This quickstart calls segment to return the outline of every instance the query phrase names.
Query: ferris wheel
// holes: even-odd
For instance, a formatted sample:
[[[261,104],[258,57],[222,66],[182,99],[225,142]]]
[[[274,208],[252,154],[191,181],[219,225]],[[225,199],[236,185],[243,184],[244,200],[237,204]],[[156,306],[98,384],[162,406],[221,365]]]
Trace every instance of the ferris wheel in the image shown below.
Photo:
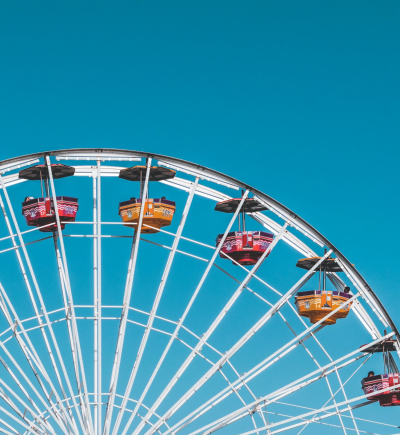
[[[399,334],[386,309],[353,264],[319,232],[292,211],[264,193],[232,177],[180,159],[143,152],[107,149],[73,149],[32,154],[0,162],[0,205],[3,211],[0,226],[0,432],[5,434],[88,435],[206,435],[215,433],[232,435],[364,433],[385,434],[399,433],[392,407],[400,405],[400,384],[397,363],[400,353]]]

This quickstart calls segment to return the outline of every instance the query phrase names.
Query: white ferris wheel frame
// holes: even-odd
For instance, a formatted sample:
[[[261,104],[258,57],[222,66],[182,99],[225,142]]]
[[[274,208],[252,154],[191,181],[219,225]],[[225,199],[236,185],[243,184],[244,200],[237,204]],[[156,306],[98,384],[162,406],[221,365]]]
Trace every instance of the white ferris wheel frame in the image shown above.
[[[208,168],[175,158],[157,154],[116,149],[72,149],[36,153],[0,162],[0,203],[9,234],[0,240],[11,239],[13,247],[0,252],[14,250],[35,312],[35,318],[20,319],[5,289],[0,283],[0,307],[10,327],[0,334],[0,347],[15,368],[5,367],[21,391],[20,395],[0,377],[0,396],[15,413],[0,406],[0,411],[25,428],[26,435],[32,432],[55,435],[60,431],[66,435],[117,435],[125,412],[131,413],[129,420],[122,430],[122,435],[176,434],[230,395],[235,394],[244,406],[194,431],[189,435],[213,433],[249,415],[255,428],[240,435],[280,433],[298,427],[301,431],[311,423],[320,422],[333,415],[339,416],[341,430],[346,434],[345,417],[352,419],[355,433],[360,434],[352,410],[371,402],[357,403],[369,395],[348,399],[344,387],[349,378],[344,383],[339,374],[340,369],[367,355],[358,349],[334,361],[315,335],[323,326],[322,322],[336,312],[339,308],[315,324],[308,327],[288,301],[308,281],[324,258],[332,254],[357,291],[345,304],[352,303],[352,309],[376,345],[388,337],[396,336],[396,349],[399,356],[400,342],[397,328],[379,299],[363,277],[338,249],[309,224],[286,207],[262,192],[238,180]],[[193,177],[193,181],[180,177],[160,182],[189,193],[176,233],[160,230],[174,238],[171,247],[141,238],[144,207],[140,211],[139,221],[132,244],[123,301],[120,307],[102,306],[102,238],[107,237],[102,230],[106,225],[123,225],[119,222],[103,222],[101,216],[101,181],[103,177],[118,177],[121,167],[108,164],[141,160],[147,161],[143,195],[148,193],[149,169],[153,162]],[[41,158],[46,165],[63,160],[80,162],[75,168],[75,176],[93,178],[93,221],[74,224],[92,224],[93,232],[83,235],[63,235],[57,207],[55,207],[59,238],[54,238],[58,269],[65,307],[48,313],[27,250],[23,235],[38,228],[21,231],[7,190],[14,185],[26,181],[18,178],[18,169],[37,163]],[[241,203],[251,194],[284,222],[283,226],[260,212],[248,214],[275,235],[274,240],[254,267],[246,271],[246,276],[241,282],[214,263],[226,238],[238,215],[240,205],[231,219],[217,248],[198,241],[186,238],[182,234],[193,199],[197,195],[219,202],[232,197],[200,183],[202,179],[226,187],[245,190]],[[140,241],[156,244],[169,250],[169,255],[151,312],[144,313],[148,318],[141,342],[124,395],[117,394],[118,378],[127,323],[136,323],[129,319],[131,294]],[[75,312],[83,307],[74,304],[63,237],[91,237],[93,241],[93,305],[94,347],[93,362],[94,392],[88,391],[77,321],[82,318]],[[174,321],[157,316],[157,309],[176,253],[192,256],[208,264],[181,319]],[[328,249],[325,256],[283,295],[255,274],[263,262],[279,241],[283,241],[307,257],[316,256],[312,244]],[[213,265],[237,281],[238,288],[203,336],[198,336],[184,325],[185,318]],[[269,306],[268,310],[234,346],[223,354],[206,342],[245,288]],[[245,374],[239,374],[229,360],[274,314],[278,314],[295,335],[293,339]],[[260,398],[256,398],[248,385],[249,381],[272,365],[297,346],[302,346],[317,364],[317,369],[302,378]],[[308,409],[303,414],[270,424],[265,418],[263,408],[322,378],[326,380],[333,404],[319,409]],[[151,330],[167,334],[170,338],[153,374],[138,400],[131,399],[130,395]],[[172,344],[177,339],[190,349],[189,355],[152,406],[148,407],[142,402]],[[110,382],[107,394],[102,383],[102,321],[109,318],[102,313],[109,308],[121,308],[118,336]],[[157,413],[158,408],[196,355],[206,359],[211,368],[162,416]],[[221,373],[229,385],[171,427],[167,422],[188,399],[217,372]],[[71,380],[63,361],[52,324],[66,320],[72,355],[75,379]],[[27,332],[40,328],[58,383],[57,387],[49,375]],[[37,390],[5,345],[11,338],[17,341],[37,379],[42,393]],[[202,245],[213,250],[211,259],[203,258],[178,249],[180,239]],[[287,303],[303,323],[305,329],[299,334],[295,333],[279,311]],[[248,286],[253,277],[281,297],[274,305]],[[329,364],[321,367],[303,343],[310,338],[314,339],[330,360]],[[337,376],[345,401],[337,402],[327,376],[333,372]],[[365,301],[383,326],[392,330],[384,335],[358,299]],[[154,328],[155,319],[175,324],[175,331],[171,333]],[[0,432],[9,434],[20,433],[9,422],[0,418]],[[182,328],[198,341],[193,347],[177,336]],[[200,353],[205,345],[219,355],[218,361],[212,362]],[[339,291],[346,285],[336,273],[328,273],[328,278]],[[226,363],[236,373],[237,379],[232,382],[221,371]],[[52,200],[57,204],[57,197],[52,172],[48,171]],[[254,399],[250,404],[241,397],[240,388],[246,388]],[[34,392],[41,405],[28,394],[23,385],[22,378]],[[293,231],[298,231],[310,240],[307,244],[297,237]],[[137,415],[141,420],[134,430],[130,426]],[[264,426],[257,425],[253,416],[257,412]],[[64,312],[64,318],[55,320],[55,315]],[[50,422],[50,418],[58,424],[57,432]],[[34,319],[39,325],[26,327]],[[146,415],[142,416],[137,411],[146,409]],[[116,397],[122,400],[118,407],[115,403]],[[113,427],[112,422],[115,409],[117,414]],[[38,298],[40,307],[36,304],[34,294]],[[105,404],[106,410],[103,416],[102,408]],[[3,388],[14,397],[8,396]]]

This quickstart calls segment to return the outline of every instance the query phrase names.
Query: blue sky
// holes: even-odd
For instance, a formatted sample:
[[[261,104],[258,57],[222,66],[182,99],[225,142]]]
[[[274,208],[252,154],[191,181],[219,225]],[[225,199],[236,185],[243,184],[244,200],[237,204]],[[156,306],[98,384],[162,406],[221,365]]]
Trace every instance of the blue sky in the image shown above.
[[[274,197],[308,221],[334,243],[364,275],[400,326],[398,285],[400,277],[396,250],[400,242],[398,219],[400,85],[399,30],[400,3],[390,0],[381,2],[367,1],[218,1],[19,2],[4,2],[0,9],[0,53],[2,61],[0,72],[0,159],[45,150],[74,147],[104,147],[133,149],[170,155],[208,166],[244,181]]]
[[[355,263],[388,305],[396,297],[400,276],[395,253],[399,241],[397,196],[399,145],[399,3],[391,0],[383,2],[370,1],[300,2],[257,1],[249,2],[226,1],[74,2],[6,2],[1,6],[0,23],[1,52],[0,115],[1,158],[42,150],[73,147],[111,147],[146,150],[175,156],[209,166],[243,180],[263,190],[294,210],[321,231]]]

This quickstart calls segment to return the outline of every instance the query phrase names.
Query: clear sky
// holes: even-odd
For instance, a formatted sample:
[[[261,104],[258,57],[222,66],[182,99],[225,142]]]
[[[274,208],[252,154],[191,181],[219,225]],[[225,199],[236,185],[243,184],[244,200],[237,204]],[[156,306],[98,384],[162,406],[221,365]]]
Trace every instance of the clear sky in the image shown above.
[[[243,180],[279,200],[313,225],[337,246],[362,273],[383,302],[396,323],[400,327],[399,292],[400,271],[396,254],[400,239],[398,220],[400,80],[399,32],[400,3],[396,1],[205,1],[138,1],[22,2],[16,0],[2,3],[0,10],[0,159],[39,151],[75,147],[100,147],[123,148],[161,153],[196,162]]]
[[[0,78],[0,128],[1,158],[42,150],[73,147],[113,147],[152,151],[175,156],[209,166],[248,182],[284,203],[314,225],[348,256],[364,274],[387,305],[396,297],[400,277],[396,254],[399,239],[397,187],[399,179],[399,118],[400,84],[399,28],[400,4],[396,1],[251,1],[197,1],[3,2],[0,15],[1,63]],[[392,310],[393,317],[400,323],[400,314]]]

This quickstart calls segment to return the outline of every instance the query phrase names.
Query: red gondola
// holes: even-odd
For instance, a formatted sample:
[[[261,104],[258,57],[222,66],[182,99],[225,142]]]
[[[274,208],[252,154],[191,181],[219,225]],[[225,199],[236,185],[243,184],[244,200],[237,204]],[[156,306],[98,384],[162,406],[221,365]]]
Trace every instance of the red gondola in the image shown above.
[[[375,345],[363,350],[363,352],[374,353],[382,353],[384,361],[384,374],[375,375],[375,373],[371,371],[369,372],[367,377],[362,379],[361,383],[364,393],[367,394],[376,393],[366,398],[369,400],[379,402],[380,406],[386,407],[389,406],[400,406],[400,374],[398,373],[398,369],[391,354],[391,352],[395,350],[395,341],[391,340],[387,340],[377,345]],[[396,387],[391,390],[383,392],[380,391],[390,387]]]
[[[49,178],[48,167],[45,165],[37,165],[19,171],[19,178],[29,180],[38,180],[41,184],[41,190],[42,196],[38,198],[30,197],[26,197],[22,205],[22,213],[25,218],[28,225],[38,227],[41,232],[52,232],[57,231],[56,214],[53,199],[50,195],[49,190]],[[66,223],[75,221],[78,208],[78,198],[63,196],[56,197],[57,207],[61,225],[61,229],[64,229]],[[74,175],[75,168],[60,164],[51,164],[52,177],[55,179],[63,178]]]
[[[246,198],[240,211],[239,224],[239,231],[229,232],[220,252],[220,257],[233,260],[233,264],[252,265],[256,264],[257,262],[273,241],[273,235],[269,233],[261,231],[246,231],[246,212],[254,212],[267,210],[268,209],[253,198]],[[216,205],[215,210],[226,213],[235,213],[242,199],[240,198],[236,198],[220,202]],[[218,246],[224,234],[219,234],[216,239],[216,246]]]

